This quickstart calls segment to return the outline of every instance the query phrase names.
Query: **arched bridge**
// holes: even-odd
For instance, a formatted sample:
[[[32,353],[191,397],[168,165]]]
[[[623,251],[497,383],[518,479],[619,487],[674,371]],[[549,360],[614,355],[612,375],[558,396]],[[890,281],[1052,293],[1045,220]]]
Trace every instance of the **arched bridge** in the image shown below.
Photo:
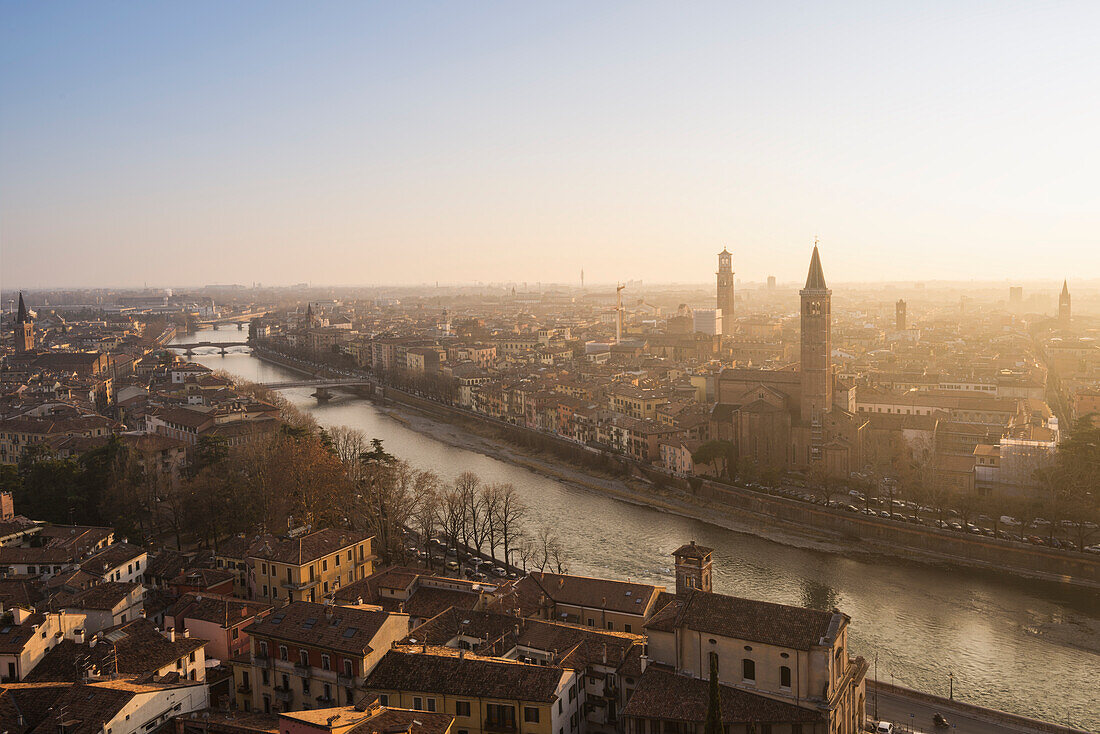
[[[319,400],[327,400],[332,397],[331,388],[364,388],[373,389],[375,385],[373,381],[361,378],[306,378],[308,379],[260,383],[265,387],[276,390],[281,389],[301,387],[316,387],[315,393],[311,394]]]
[[[209,348],[214,348],[219,350],[222,355],[226,354],[229,347],[244,347],[251,348],[251,346],[247,341],[225,342],[214,342],[204,341],[200,342],[177,344],[169,344],[166,348],[180,350],[185,352],[187,356],[191,356],[196,349]]]

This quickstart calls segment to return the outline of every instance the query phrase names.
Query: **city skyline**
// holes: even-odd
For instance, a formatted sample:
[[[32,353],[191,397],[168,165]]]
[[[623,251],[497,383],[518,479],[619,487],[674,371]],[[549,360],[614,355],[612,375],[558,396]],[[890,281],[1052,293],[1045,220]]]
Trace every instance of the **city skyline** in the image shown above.
[[[1089,4],[905,9],[834,4],[826,8],[638,5],[446,8],[337,4],[314,7],[239,5],[142,6],[124,3],[106,8],[71,5],[6,8],[0,91],[8,102],[0,119],[0,226],[4,286],[140,286],[171,270],[177,283],[236,282],[291,283],[574,282],[583,267],[590,283],[624,280],[702,282],[716,252],[728,246],[740,279],[796,282],[811,241],[819,235],[832,267],[852,280],[956,280],[969,269],[983,279],[1048,279],[1100,272],[1097,147],[1091,143],[1100,107],[1090,88],[1099,71],[1088,30],[1099,11]]]

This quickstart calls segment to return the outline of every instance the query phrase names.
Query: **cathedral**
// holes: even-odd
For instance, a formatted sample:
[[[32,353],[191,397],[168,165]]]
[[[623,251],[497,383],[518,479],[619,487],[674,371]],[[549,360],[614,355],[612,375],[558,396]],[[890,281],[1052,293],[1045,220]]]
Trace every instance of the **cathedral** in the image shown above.
[[[831,291],[826,284],[818,248],[815,243],[805,286],[800,292],[800,360],[798,364],[775,370],[730,367],[721,371],[716,384],[716,403],[711,416],[712,438],[733,442],[739,457],[749,459],[759,466],[788,470],[819,470],[830,476],[845,477],[862,466],[861,449],[867,422],[855,413],[854,390],[839,384],[831,360]]]

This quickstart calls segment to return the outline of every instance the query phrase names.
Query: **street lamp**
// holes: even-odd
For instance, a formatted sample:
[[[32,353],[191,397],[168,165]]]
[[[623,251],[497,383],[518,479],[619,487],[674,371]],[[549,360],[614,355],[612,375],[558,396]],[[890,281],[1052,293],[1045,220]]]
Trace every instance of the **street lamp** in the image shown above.
[[[953,672],[949,671],[949,699],[953,701],[953,681],[954,677]]]

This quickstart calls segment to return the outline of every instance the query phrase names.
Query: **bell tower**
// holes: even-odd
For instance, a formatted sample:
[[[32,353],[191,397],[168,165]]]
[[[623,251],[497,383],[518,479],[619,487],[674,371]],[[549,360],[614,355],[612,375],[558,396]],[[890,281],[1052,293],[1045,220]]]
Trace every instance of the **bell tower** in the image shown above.
[[[734,302],[735,298],[734,283],[734,273],[732,269],[732,255],[725,249],[718,255],[717,288],[717,300],[716,307],[720,310],[724,323],[732,322],[734,315]]]
[[[1058,317],[1062,325],[1068,325],[1071,318],[1071,297],[1068,288],[1068,281],[1064,281],[1063,288],[1059,296]]]
[[[904,299],[899,299],[896,303],[896,322],[895,326],[897,331],[905,331],[907,327],[907,305]]]
[[[712,549],[702,546],[697,546],[694,540],[674,551],[676,582],[676,594],[683,594],[692,589],[708,592],[712,592]]]
[[[19,298],[17,315],[14,327],[14,335],[15,349],[17,353],[24,353],[34,351],[34,326],[33,322],[30,318],[23,299],[23,295],[20,291]]]
[[[833,377],[830,366],[831,346],[830,330],[831,312],[831,291],[827,288],[820,260],[818,248],[815,242],[806,284],[800,292],[801,300],[801,352],[800,365],[801,387],[801,419],[804,424],[820,425],[824,415],[831,410],[833,401]]]

